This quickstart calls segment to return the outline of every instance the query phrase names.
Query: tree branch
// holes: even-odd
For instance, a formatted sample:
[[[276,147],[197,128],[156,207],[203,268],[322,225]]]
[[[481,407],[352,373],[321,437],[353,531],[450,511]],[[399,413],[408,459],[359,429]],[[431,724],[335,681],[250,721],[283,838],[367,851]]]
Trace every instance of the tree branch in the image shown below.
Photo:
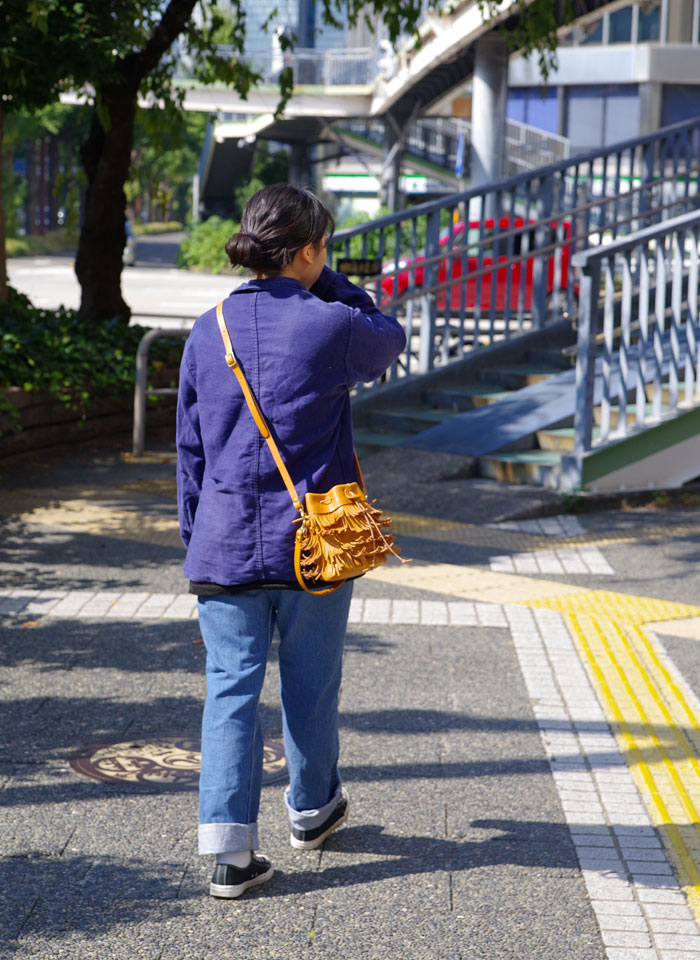
[[[145,77],[156,68],[162,57],[176,39],[185,29],[192,15],[197,0],[170,0],[160,21],[142,49],[126,56],[123,62],[124,68],[122,72],[130,86],[138,88]]]

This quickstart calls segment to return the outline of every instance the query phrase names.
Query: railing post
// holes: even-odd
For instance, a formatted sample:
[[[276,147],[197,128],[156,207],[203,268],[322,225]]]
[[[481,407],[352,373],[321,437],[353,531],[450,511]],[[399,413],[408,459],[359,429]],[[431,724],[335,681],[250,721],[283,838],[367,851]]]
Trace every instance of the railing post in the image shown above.
[[[148,354],[151,342],[161,330],[153,329],[144,335],[138,345],[136,357],[132,444],[132,452],[134,456],[141,456],[144,450],[145,442],[145,430],[147,391]]]
[[[639,196],[638,207],[640,218],[637,229],[642,229],[646,226],[651,226],[648,213],[652,210],[651,193],[652,187],[655,177],[655,166],[656,140],[651,140],[643,149],[642,153],[641,188]],[[630,172],[632,177],[634,176],[634,167]]]
[[[437,311],[436,293],[426,293],[421,299],[422,308],[419,355],[419,369],[421,373],[427,372],[434,366]],[[427,215],[425,257],[428,262],[425,269],[424,286],[428,290],[437,283],[438,269],[438,263],[430,260],[439,254],[440,248],[440,209],[431,212]]]
[[[541,249],[549,245],[550,225],[546,220],[550,217],[552,211],[553,197],[553,174],[548,174],[541,180],[536,205],[536,216],[539,223],[535,231],[532,302],[532,322],[535,329],[543,328],[547,322],[547,293],[548,261],[552,253],[542,254]],[[555,286],[558,281],[555,276]]]
[[[146,413],[147,397],[149,393],[170,394],[177,394],[177,389],[147,390],[148,356],[151,343],[159,337],[189,336],[189,329],[177,329],[153,328],[144,335],[139,343],[136,354],[134,400],[132,439],[132,452],[134,457],[143,455],[145,445]]]
[[[595,370],[598,303],[600,284],[600,261],[596,258],[583,266],[580,288],[580,304],[578,324],[578,345],[576,371],[576,398],[574,432],[574,451],[580,476],[583,454],[591,449],[593,425],[593,409],[595,401]]]

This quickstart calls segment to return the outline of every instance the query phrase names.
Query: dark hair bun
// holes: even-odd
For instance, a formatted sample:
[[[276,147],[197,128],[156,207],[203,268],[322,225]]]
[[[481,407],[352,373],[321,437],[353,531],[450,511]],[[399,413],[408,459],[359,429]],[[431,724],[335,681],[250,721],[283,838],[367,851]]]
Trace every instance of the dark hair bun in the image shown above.
[[[245,232],[239,232],[231,237],[225,247],[228,258],[233,266],[240,266],[256,272],[266,272],[266,270],[279,271],[281,267],[264,247],[256,236]]]
[[[325,234],[334,230],[334,222],[332,216],[313,192],[282,183],[265,186],[250,198],[242,213],[240,232],[231,237],[225,248],[231,265],[245,267],[258,274],[273,275],[278,274],[293,261],[296,252],[310,242],[318,249]]]

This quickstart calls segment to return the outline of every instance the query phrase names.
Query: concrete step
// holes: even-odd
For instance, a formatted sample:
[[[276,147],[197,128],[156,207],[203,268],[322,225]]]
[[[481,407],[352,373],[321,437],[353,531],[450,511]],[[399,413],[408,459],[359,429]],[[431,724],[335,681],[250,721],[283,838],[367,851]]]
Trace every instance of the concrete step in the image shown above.
[[[571,453],[574,449],[574,431],[573,427],[556,427],[537,432],[536,437],[539,448],[544,451],[563,453]],[[593,429],[593,440],[599,439],[600,431],[596,428]]]
[[[363,428],[358,428],[354,430],[355,448],[359,458],[378,452],[389,447],[397,445],[407,438],[409,434],[397,432],[383,431],[374,431]]]
[[[532,350],[527,353],[525,361],[530,365],[561,370],[567,369],[574,365],[569,358],[562,355],[561,348],[553,349],[543,349]]]
[[[671,401],[671,392],[669,386],[663,386],[661,389],[662,405],[668,405]],[[653,399],[654,389],[653,383],[648,383],[645,387],[647,399],[650,403]],[[681,401],[685,398],[685,388],[683,383],[680,383],[678,390],[678,400]],[[695,402],[697,402],[698,396],[696,393]]]
[[[619,406],[611,406],[610,411],[610,425],[611,429],[616,429],[620,422],[620,410]],[[637,408],[636,404],[628,404],[626,408],[626,419],[627,425],[634,425],[636,421]],[[601,421],[602,413],[600,406],[593,409],[594,422],[599,426]],[[647,418],[651,416],[653,412],[653,406],[650,404],[645,404],[645,417]]]
[[[442,408],[459,412],[477,408],[496,401],[508,396],[511,391],[505,391],[480,385],[467,385],[460,387],[436,389],[428,391],[423,395],[426,406]]]
[[[407,435],[415,434],[441,423],[451,418],[457,411],[450,409],[431,409],[421,406],[369,411],[367,418],[369,430]]]
[[[561,367],[548,366],[537,364],[520,364],[516,365],[482,370],[479,377],[482,382],[492,384],[499,384],[502,390],[515,390],[538,383],[562,372]]]
[[[538,450],[493,454],[479,458],[478,465],[479,475],[508,483],[533,485],[547,487],[556,487],[561,465],[561,454],[552,451]]]

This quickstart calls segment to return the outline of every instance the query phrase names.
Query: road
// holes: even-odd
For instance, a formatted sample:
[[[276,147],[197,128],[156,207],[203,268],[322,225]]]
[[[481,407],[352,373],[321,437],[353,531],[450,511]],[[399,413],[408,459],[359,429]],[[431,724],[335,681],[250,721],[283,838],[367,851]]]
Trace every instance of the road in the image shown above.
[[[169,234],[161,237],[139,238],[137,242],[137,258],[135,266],[123,268],[122,281],[124,297],[133,311],[132,322],[147,326],[163,325],[172,326],[188,325],[203,311],[225,296],[242,282],[242,277],[231,272],[220,275],[202,274],[176,269],[174,265],[177,247],[183,234]],[[74,258],[65,256],[12,258],[8,262],[8,275],[11,286],[28,295],[37,307],[53,309],[62,305],[71,308],[78,308],[80,299],[80,290],[74,271]]]

